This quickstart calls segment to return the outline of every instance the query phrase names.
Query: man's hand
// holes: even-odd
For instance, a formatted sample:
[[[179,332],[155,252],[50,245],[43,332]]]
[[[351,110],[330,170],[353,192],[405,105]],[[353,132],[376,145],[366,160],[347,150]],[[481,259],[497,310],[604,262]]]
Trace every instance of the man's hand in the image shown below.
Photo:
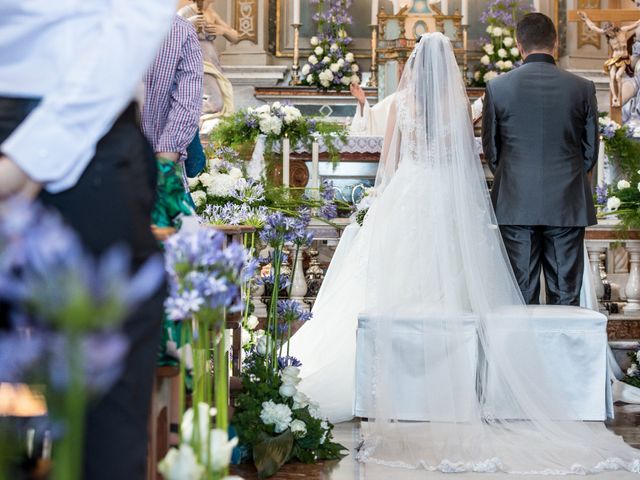
[[[365,93],[361,86],[358,84],[352,83],[350,86],[350,90],[351,94],[355,97],[359,104],[361,109],[365,107],[364,106],[366,100]]]
[[[180,155],[181,154],[174,152],[157,152],[156,155],[158,159],[162,159],[169,160],[175,162],[179,161]]]
[[[194,16],[189,18],[189,20],[198,32],[200,32],[204,30],[206,23],[203,15],[196,15]]]
[[[16,164],[6,157],[0,155],[0,202],[4,201],[13,196],[21,196],[30,199],[34,199],[40,191],[41,186],[29,178],[25,172],[19,168]]]

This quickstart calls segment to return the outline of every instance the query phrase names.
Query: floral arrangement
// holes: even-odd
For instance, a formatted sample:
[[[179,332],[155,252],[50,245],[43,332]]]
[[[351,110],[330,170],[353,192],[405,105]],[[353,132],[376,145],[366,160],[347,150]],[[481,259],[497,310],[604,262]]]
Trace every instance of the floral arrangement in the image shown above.
[[[229,441],[228,434],[227,394],[228,390],[227,365],[225,339],[225,312],[243,312],[243,285],[253,276],[256,264],[243,246],[235,242],[223,248],[224,234],[203,226],[192,233],[181,232],[171,237],[165,242],[166,266],[169,276],[169,296],[165,303],[168,319],[181,323],[181,337],[183,341],[191,343],[193,351],[192,368],[193,385],[192,392],[192,403],[197,407],[186,412],[181,421],[181,447],[177,450],[171,450],[159,466],[168,478],[182,478],[173,473],[182,471],[186,462],[195,479],[206,478],[221,478],[226,475],[231,451],[238,439]],[[180,371],[183,385],[185,380],[187,359],[184,348]],[[180,411],[185,410],[184,390],[181,390]],[[210,362],[213,356],[214,386],[211,379]],[[215,428],[212,428],[211,418],[215,414]],[[215,389],[215,400],[211,395]]]
[[[21,382],[42,384],[46,391],[48,415],[53,424],[52,431],[62,435],[55,439],[51,479],[78,480],[82,478],[85,415],[90,402],[111,386],[119,377],[123,367],[122,362],[128,350],[128,341],[119,328],[127,315],[160,287],[163,269],[160,257],[148,261],[134,276],[130,276],[130,255],[122,249],[112,249],[98,259],[83,249],[80,239],[67,227],[59,216],[39,206],[11,203],[0,210],[0,300],[10,305],[14,316],[8,330],[0,330],[0,382]],[[8,445],[0,445],[0,450],[10,449]]]
[[[339,91],[348,89],[352,83],[360,84],[359,67],[352,52],[347,49],[353,39],[346,33],[346,27],[354,21],[348,13],[352,0],[310,0],[310,3],[317,3],[317,9],[313,16],[318,25],[318,34],[310,39],[312,51],[306,63],[301,70],[303,84],[317,87],[325,91],[332,90]]]
[[[532,11],[532,6],[524,5],[518,0],[492,0],[480,17],[480,22],[487,25],[486,30],[489,38],[481,39],[483,55],[480,59],[480,64],[474,73],[473,82],[474,86],[483,86],[492,79],[519,66],[522,62],[515,40],[515,29],[517,22],[521,16]]]
[[[640,350],[634,352],[630,352],[627,354],[629,359],[631,363],[629,368],[627,369],[625,377],[624,376],[623,381],[635,387],[640,388]]]
[[[275,474],[287,461],[296,460],[309,463],[324,459],[339,459],[344,448],[332,441],[332,425],[319,415],[318,406],[297,389],[301,363],[288,354],[293,322],[309,321],[312,315],[295,300],[280,299],[281,290],[289,288],[293,281],[294,270],[290,279],[281,276],[285,245],[294,245],[296,260],[302,246],[309,244],[313,237],[307,230],[310,215],[307,209],[301,208],[296,217],[291,217],[278,212],[269,215],[260,234],[260,241],[270,248],[271,252],[267,260],[270,266],[268,282],[271,286],[266,329],[258,332],[255,344],[246,360],[242,378],[244,391],[238,398],[233,423],[239,434],[241,444],[250,450],[260,479]]]
[[[275,143],[279,143],[285,137],[289,138],[292,147],[300,144],[310,148],[313,142],[319,139],[323,141],[333,161],[337,161],[339,157],[338,143],[346,139],[346,130],[344,126],[333,122],[321,121],[302,115],[298,108],[275,101],[272,105],[266,104],[256,108],[251,107],[239,111],[234,114],[223,119],[212,133],[211,139],[214,144],[221,145],[237,149],[250,144],[255,144],[259,135],[265,135],[267,152],[272,152]]]
[[[620,170],[623,178],[611,185],[598,185],[596,189],[595,202],[601,215],[608,215],[615,214],[620,220],[622,229],[632,229],[640,228],[640,143],[634,138],[639,132],[626,126],[622,126],[606,116],[601,116],[599,122],[601,138],[605,145],[605,152]]]

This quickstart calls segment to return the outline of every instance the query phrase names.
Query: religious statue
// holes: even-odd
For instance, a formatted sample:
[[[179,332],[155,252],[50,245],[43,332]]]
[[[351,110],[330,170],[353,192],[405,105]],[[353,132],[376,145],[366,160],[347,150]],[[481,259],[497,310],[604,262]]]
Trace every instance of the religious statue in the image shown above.
[[[213,42],[217,36],[221,35],[231,43],[237,43],[239,38],[238,32],[229,26],[214,9],[214,0],[200,0],[186,5],[179,10],[178,14],[191,22],[197,30],[204,59],[203,105],[201,121],[203,131],[208,129],[204,124],[208,121],[227,115],[233,112],[234,107],[232,86],[229,80],[224,76],[217,52]]]
[[[584,11],[577,12],[579,17],[593,31],[606,36],[608,44],[612,51],[612,56],[605,62],[604,67],[605,72],[609,74],[610,81],[611,103],[613,107],[622,107],[623,80],[625,73],[629,76],[633,76],[632,58],[629,54],[627,44],[630,37],[629,33],[640,26],[640,20],[626,26],[619,27],[609,22],[605,22],[602,28],[597,26],[594,22],[590,20]]]

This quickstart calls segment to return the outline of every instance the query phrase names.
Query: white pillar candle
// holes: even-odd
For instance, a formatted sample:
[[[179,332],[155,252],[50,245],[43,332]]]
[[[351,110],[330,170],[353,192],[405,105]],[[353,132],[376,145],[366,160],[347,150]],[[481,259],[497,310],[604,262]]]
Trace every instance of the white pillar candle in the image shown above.
[[[597,164],[597,181],[596,186],[603,186],[605,182],[604,177],[605,146],[604,139],[602,137],[599,144],[599,148]]]
[[[289,187],[290,183],[290,141],[288,137],[284,137],[282,142],[283,168],[283,187]]]
[[[377,25],[378,23],[377,14],[378,16],[379,5],[378,0],[372,0],[371,9],[371,24],[373,25]]]
[[[293,0],[293,23],[296,24],[300,24],[300,0]]]
[[[448,0],[441,0],[441,10],[443,15],[448,15],[448,9],[449,11],[448,4]]]
[[[311,186],[314,190],[314,196],[319,194],[320,181],[319,172],[319,146],[317,142],[312,142],[312,163],[311,182]]]
[[[536,12],[540,12],[540,0],[533,0],[534,11]]]
[[[462,22],[461,20],[462,25],[469,25],[469,5],[468,0],[462,0],[461,8]]]

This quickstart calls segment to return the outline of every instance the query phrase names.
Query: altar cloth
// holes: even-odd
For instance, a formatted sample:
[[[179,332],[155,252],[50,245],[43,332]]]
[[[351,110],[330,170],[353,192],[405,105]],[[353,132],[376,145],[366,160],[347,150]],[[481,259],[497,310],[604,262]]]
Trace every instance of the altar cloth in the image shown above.
[[[607,363],[607,317],[600,313],[586,308],[569,306],[533,305],[527,308],[534,333],[533,339],[520,329],[516,317],[521,315],[521,308],[505,308],[489,314],[486,319],[490,329],[492,341],[500,343],[514,360],[513,368],[518,368],[518,360],[534,341],[544,366],[561,395],[563,404],[560,409],[567,417],[558,420],[604,421],[607,417],[607,412],[612,410],[612,390],[608,384]],[[499,380],[495,367],[489,362],[488,369],[488,403],[492,403],[492,409],[503,418],[518,418],[518,412],[510,410],[494,392],[502,390],[494,387]]]
[[[604,421],[612,410],[613,400],[607,372],[607,318],[598,312],[580,307],[537,305],[526,307],[530,320],[522,320],[523,307],[507,307],[488,314],[486,320],[492,345],[503,350],[512,361],[511,368],[518,370],[518,360],[526,352],[537,351],[552,383],[560,395],[558,412],[563,412],[558,420]],[[458,315],[455,326],[449,326],[443,315],[437,313],[397,314],[383,340],[390,343],[393,378],[385,388],[391,388],[395,419],[415,421],[459,421],[465,417],[460,413],[466,409],[472,415],[472,407],[462,404],[450,405],[451,398],[443,397],[440,404],[436,393],[441,385],[448,385],[446,390],[452,390],[451,383],[461,399],[470,399],[475,393],[477,371],[484,358],[478,347],[477,317],[468,313]],[[355,415],[364,418],[375,417],[376,407],[374,403],[376,356],[375,325],[371,314],[364,313],[359,316],[357,333]],[[522,417],[500,397],[498,366],[488,362],[486,401],[482,408],[494,417],[508,420]],[[464,375],[451,376],[451,363],[469,366]],[[521,321],[530,321],[532,325],[523,331]],[[456,345],[458,350],[451,352],[450,345]],[[526,372],[522,371],[523,381],[527,381]],[[531,327],[535,333],[531,338]]]
[[[393,378],[386,387],[392,390],[392,399],[395,419],[417,421],[444,421],[463,420],[472,415],[472,404],[462,399],[470,399],[475,393],[476,366],[478,362],[478,344],[476,331],[477,317],[468,313],[460,313],[447,319],[440,313],[434,312],[430,314],[400,313],[393,321],[392,331],[385,333],[384,342],[390,341]],[[359,316],[357,334],[355,415],[361,417],[375,417],[374,390],[374,371],[376,367],[375,323],[372,316],[366,313]],[[458,395],[458,399],[451,399],[436,394],[444,383],[452,386]],[[451,374],[451,363],[461,367],[455,376]],[[452,328],[442,329],[443,322],[451,322]]]

